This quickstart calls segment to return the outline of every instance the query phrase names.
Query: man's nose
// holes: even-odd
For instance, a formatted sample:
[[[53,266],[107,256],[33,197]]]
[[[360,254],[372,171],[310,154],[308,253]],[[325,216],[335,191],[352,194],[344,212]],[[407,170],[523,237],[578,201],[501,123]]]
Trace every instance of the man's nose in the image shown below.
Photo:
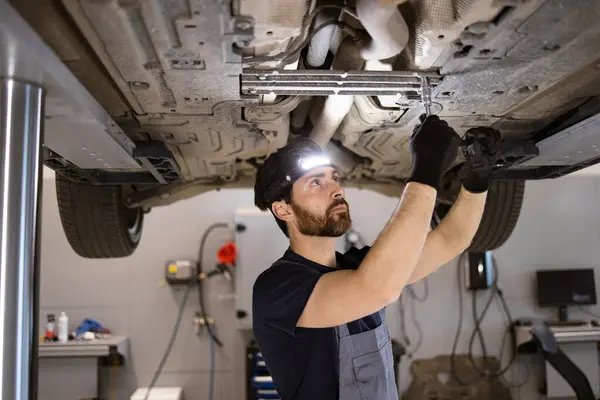
[[[331,195],[332,199],[336,199],[343,198],[343,190],[341,186],[338,182],[332,182],[332,190]]]

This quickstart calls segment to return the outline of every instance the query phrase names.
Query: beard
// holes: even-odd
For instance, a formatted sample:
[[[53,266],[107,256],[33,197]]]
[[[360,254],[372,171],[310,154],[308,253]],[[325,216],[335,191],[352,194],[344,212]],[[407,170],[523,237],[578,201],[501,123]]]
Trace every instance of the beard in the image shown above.
[[[300,233],[307,236],[330,237],[338,237],[346,233],[350,228],[352,223],[349,212],[349,206],[345,199],[337,199],[332,202],[323,215],[316,214],[299,206],[292,201],[291,206],[296,216],[297,227]],[[332,209],[341,205],[345,205],[348,211],[332,213]]]

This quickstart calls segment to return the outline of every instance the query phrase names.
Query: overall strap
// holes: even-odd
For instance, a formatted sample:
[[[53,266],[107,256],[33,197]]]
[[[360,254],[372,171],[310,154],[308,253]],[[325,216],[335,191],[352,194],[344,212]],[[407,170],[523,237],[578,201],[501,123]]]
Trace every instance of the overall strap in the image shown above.
[[[347,324],[343,324],[339,326],[339,334],[340,338],[350,336],[349,330]]]

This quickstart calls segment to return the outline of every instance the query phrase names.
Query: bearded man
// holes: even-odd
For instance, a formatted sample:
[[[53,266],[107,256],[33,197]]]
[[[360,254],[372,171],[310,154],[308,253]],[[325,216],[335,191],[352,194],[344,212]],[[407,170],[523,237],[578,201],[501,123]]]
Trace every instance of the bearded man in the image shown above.
[[[270,210],[279,226],[290,241],[290,246],[283,256],[257,278],[253,290],[253,332],[279,395],[283,400],[367,400],[398,400],[398,393],[395,378],[390,338],[385,319],[385,307],[398,299],[404,287],[425,277],[463,252],[470,244],[478,228],[483,212],[494,160],[468,164],[469,173],[462,183],[461,191],[454,205],[445,218],[433,231],[429,230],[437,194],[444,174],[455,162],[461,138],[446,122],[430,115],[415,130],[411,140],[413,168],[395,212],[372,246],[360,249],[352,248],[343,255],[335,251],[336,238],[344,234],[351,226],[350,210],[341,185],[339,173],[319,147],[308,140],[293,141],[269,157],[258,172],[255,187],[255,203],[261,210]],[[469,141],[480,139],[484,146],[493,147],[499,143],[500,132],[487,128],[478,128],[466,134]]]

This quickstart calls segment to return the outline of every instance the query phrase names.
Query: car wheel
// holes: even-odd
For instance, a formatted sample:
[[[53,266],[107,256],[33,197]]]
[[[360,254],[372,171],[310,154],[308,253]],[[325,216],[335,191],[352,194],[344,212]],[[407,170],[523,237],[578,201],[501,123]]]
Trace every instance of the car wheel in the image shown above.
[[[143,225],[144,213],[141,208],[128,208],[124,201],[124,188],[120,186],[98,186],[73,182],[57,174],[56,179],[56,189],[60,216],[64,231],[71,246],[78,255],[88,258],[116,258],[129,256],[134,252],[140,242]]]
[[[514,230],[520,214],[525,190],[525,182],[520,180],[494,180],[491,184],[488,194],[484,211],[479,228],[468,250],[474,252],[493,250],[503,245],[508,239]],[[435,227],[439,222],[448,212],[451,206],[447,204],[438,204],[434,210],[433,226]]]

